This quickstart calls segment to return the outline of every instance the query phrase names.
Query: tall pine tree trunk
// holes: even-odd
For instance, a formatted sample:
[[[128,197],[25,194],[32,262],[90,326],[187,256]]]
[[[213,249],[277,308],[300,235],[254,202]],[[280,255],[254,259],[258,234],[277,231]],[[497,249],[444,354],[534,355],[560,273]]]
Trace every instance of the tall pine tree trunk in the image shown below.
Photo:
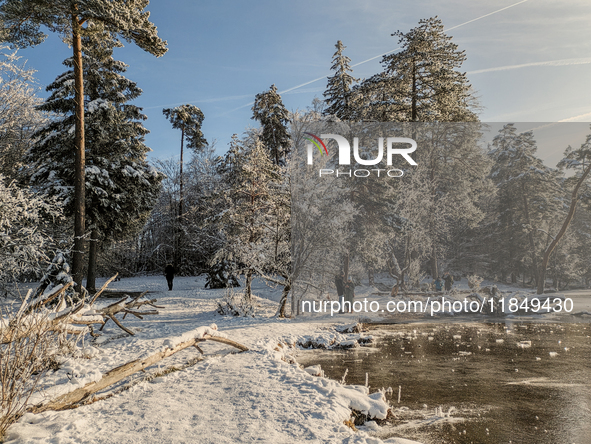
[[[180,162],[180,177],[179,208],[179,213],[178,215],[180,221],[183,215],[183,197],[184,199],[183,192],[183,166],[184,162],[183,158],[184,146],[184,127],[181,133],[181,139]]]
[[[85,229],[85,146],[84,123],[84,96],[81,35],[81,26],[76,15],[72,15],[74,75],[75,79],[75,178],[74,205],[74,248],[72,258],[72,267],[73,277],[79,292],[81,291],[84,268],[84,255],[85,243],[84,239]]]
[[[96,267],[98,247],[98,232],[95,228],[91,232],[91,236],[89,244],[88,266],[87,273],[86,289],[91,293],[96,293]]]
[[[285,318],[286,316],[286,306],[287,298],[291,289],[291,284],[289,281],[285,281],[287,282],[283,289],[280,301],[279,317],[281,318]],[[292,309],[292,318],[295,313]]]
[[[184,201],[183,187],[184,183],[183,178],[184,152],[184,126],[181,130],[181,138],[180,161],[179,188],[179,205],[175,232],[174,247],[174,257],[173,262],[177,272],[180,268],[181,260],[181,238],[182,228],[181,228],[183,212],[183,199]]]

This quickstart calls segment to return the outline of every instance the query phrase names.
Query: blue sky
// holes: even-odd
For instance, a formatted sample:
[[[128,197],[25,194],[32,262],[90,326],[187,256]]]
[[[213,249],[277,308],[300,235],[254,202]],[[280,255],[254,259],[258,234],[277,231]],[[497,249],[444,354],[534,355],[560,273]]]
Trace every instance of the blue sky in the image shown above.
[[[178,155],[180,133],[172,129],[162,114],[162,108],[191,103],[201,108],[205,115],[203,131],[209,142],[215,141],[218,152],[225,151],[232,135],[258,123],[251,120],[251,105],[255,95],[275,84],[282,94],[284,103],[289,110],[306,109],[315,97],[321,98],[326,85],[325,79],[294,88],[330,74],[330,65],[336,41],[342,40],[353,65],[372,59],[355,67],[353,75],[367,78],[381,70],[379,55],[395,50],[399,45],[391,34],[398,30],[406,32],[424,18],[438,15],[459,48],[466,51],[467,60],[463,66],[483,106],[480,117],[483,122],[524,122],[591,121],[591,1],[517,0],[374,0],[363,2],[352,0],[335,0],[286,2],[274,0],[240,1],[153,0],[148,8],[162,38],[168,41],[169,53],[158,59],[129,44],[115,52],[115,57],[130,65],[126,76],[138,83],[145,93],[135,103],[143,108],[148,117],[146,126],[151,132],[146,141],[153,150],[150,157],[163,159]],[[42,46],[20,51],[36,71],[39,82],[43,87],[65,70],[61,63],[72,51],[52,34]],[[565,146],[546,148],[539,155],[552,163]]]

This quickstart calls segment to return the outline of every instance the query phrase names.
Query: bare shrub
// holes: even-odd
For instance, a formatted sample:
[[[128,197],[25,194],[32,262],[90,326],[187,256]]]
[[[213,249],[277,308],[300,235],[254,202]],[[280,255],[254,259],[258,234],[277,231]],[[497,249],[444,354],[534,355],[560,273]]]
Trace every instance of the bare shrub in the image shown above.
[[[73,348],[72,341],[68,339],[64,333],[57,333],[48,318],[48,313],[45,309],[24,315],[22,310],[16,311],[9,308],[0,309],[0,437],[5,433],[8,427],[24,414],[31,397],[36,390],[39,381],[48,370],[57,368],[57,358],[64,350]]]
[[[242,316],[254,316],[255,312],[254,301],[246,296],[243,292],[236,292],[232,287],[228,287],[221,302],[218,302],[218,313],[223,315]]]

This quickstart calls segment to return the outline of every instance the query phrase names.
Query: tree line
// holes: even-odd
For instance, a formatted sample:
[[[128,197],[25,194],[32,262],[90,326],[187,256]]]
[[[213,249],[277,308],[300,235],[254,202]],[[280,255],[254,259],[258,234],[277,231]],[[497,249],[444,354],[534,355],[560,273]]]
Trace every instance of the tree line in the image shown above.
[[[173,263],[181,274],[207,273],[207,287],[219,288],[237,284],[241,275],[245,280],[244,298],[251,299],[251,280],[258,275],[283,289],[279,312],[284,315],[294,280],[301,277],[307,257],[306,245],[292,236],[292,149],[308,122],[478,122],[479,105],[466,74],[460,71],[466,56],[445,32],[438,17],[421,20],[413,30],[393,33],[402,50],[382,57],[382,71],[366,79],[355,78],[342,41],[337,42],[324,96],[305,111],[288,112],[275,85],[255,97],[252,117],[261,127],[247,129],[242,136],[234,135],[227,152],[219,156],[200,130],[205,116],[195,104],[162,110],[164,115],[180,133],[180,161],[147,162],[145,115],[132,102],[142,90],[124,75],[127,66],[112,56],[124,39],[159,57],[167,50],[147,16],[144,3],[62,0],[49,2],[4,0],[0,2],[1,39],[18,48],[42,43],[41,25],[60,34],[73,48],[72,57],[64,61],[67,70],[46,88],[52,94],[43,102],[36,98],[30,72],[18,64],[16,53],[5,50],[0,91],[6,99],[0,112],[1,188],[6,198],[2,263],[12,263],[1,272],[3,281],[35,277],[64,250],[67,260],[54,261],[53,277],[71,273],[79,286],[87,275],[87,288],[93,290],[97,273],[160,273],[166,263]],[[356,199],[357,192],[342,209],[346,222],[357,235],[346,247],[330,233],[320,233],[323,241],[339,245],[333,266],[372,280],[375,273],[386,272],[408,286],[418,285],[423,277],[440,275],[441,271],[468,272],[538,286],[544,286],[546,269],[555,286],[589,282],[591,274],[589,259],[589,175],[590,138],[575,148],[568,147],[556,170],[548,167],[537,157],[534,133],[520,133],[510,123],[501,130],[489,148],[473,143],[432,144],[414,154],[418,163],[400,193],[396,185],[359,180],[358,187],[378,187],[375,193],[385,199]],[[383,255],[356,253],[355,241],[382,251]],[[21,228],[35,225],[37,238],[24,236]],[[387,214],[386,221],[361,216]],[[36,209],[26,214],[19,209],[30,204]],[[190,149],[190,159],[184,160],[184,147]]]

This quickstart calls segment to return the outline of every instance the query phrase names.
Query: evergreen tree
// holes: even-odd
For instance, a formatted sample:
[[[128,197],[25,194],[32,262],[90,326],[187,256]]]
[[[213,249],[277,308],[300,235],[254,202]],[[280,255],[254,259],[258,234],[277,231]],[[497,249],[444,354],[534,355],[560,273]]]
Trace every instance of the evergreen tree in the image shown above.
[[[395,112],[396,109],[392,106],[393,102],[390,91],[390,84],[392,80],[387,76],[385,72],[381,72],[374,75],[358,84],[353,87],[350,95],[351,113],[351,119],[355,121],[375,121],[379,122],[400,121],[405,121],[404,117]]]
[[[538,281],[539,255],[544,245],[546,238],[541,230],[547,230],[549,222],[558,210],[557,206],[560,196],[557,171],[546,167],[536,155],[537,148],[532,132],[518,133],[513,124],[506,124],[492,142],[493,149],[489,153],[494,162],[489,176],[497,188],[497,219],[493,228],[493,271],[504,276],[528,271],[534,283]]]
[[[175,236],[174,259],[175,266],[179,269],[181,257],[179,257],[182,240],[180,226],[182,225],[184,198],[183,188],[184,184],[183,165],[184,167],[184,141],[187,140],[187,147],[197,151],[202,150],[207,144],[202,132],[201,127],[204,119],[204,115],[200,109],[193,105],[187,104],[172,108],[163,109],[163,113],[172,124],[173,128],[181,130],[181,139],[180,160],[178,218],[178,222],[175,226]]]
[[[273,164],[260,140],[251,145],[243,146],[239,155],[234,157],[228,188],[223,192],[227,204],[218,206],[217,222],[225,234],[225,244],[216,254],[215,261],[227,261],[234,264],[236,274],[243,274],[246,279],[244,298],[250,304],[252,300],[252,281],[255,274],[260,274],[274,262],[275,250],[272,246],[275,242],[274,227],[275,190],[281,179],[279,168]]]
[[[335,46],[337,50],[333,56],[331,70],[335,72],[333,76],[328,78],[327,89],[324,93],[325,100],[327,107],[323,112],[324,115],[333,115],[342,120],[346,120],[352,117],[351,89],[353,84],[359,80],[353,77],[350,73],[352,70],[350,66],[351,59],[343,54],[343,50],[346,48],[339,39]]]
[[[144,137],[148,132],[142,124],[146,117],[137,106],[127,103],[140,95],[141,91],[136,84],[122,76],[128,66],[112,58],[113,48],[122,45],[99,26],[93,26],[82,40],[87,49],[83,59],[84,70],[86,159],[85,178],[85,202],[86,228],[91,231],[87,279],[87,289],[94,292],[95,286],[97,253],[100,244],[107,240],[116,240],[135,233],[143,226],[158,196],[162,174],[148,164],[146,154],[151,150],[144,144]],[[74,131],[75,121],[74,60],[70,58],[63,62],[70,70],[59,76],[47,89],[52,94],[40,108],[44,111],[55,113],[61,117],[54,119],[35,135],[38,141],[27,154],[31,166],[31,183],[45,193],[56,196],[65,203],[68,214],[74,213],[74,199],[73,190],[75,171],[74,159],[67,155],[75,149]]]
[[[167,51],[166,43],[157,36],[156,28],[149,20],[149,14],[145,10],[149,0],[130,1],[124,0],[114,0],[106,2],[101,0],[0,0],[0,37],[21,48],[41,44],[47,36],[41,30],[42,26],[61,35],[64,41],[72,46],[73,54],[75,102],[76,106],[75,137],[74,238],[72,269],[75,282],[80,290],[83,274],[83,262],[85,242],[85,166],[84,99],[82,49],[82,36],[85,32],[83,25],[102,24],[106,32],[123,37],[126,41],[133,42],[146,51],[156,56],[162,56]]]
[[[451,248],[458,247],[453,242],[458,233],[474,227],[485,217],[478,204],[483,191],[487,189],[487,176],[491,165],[484,151],[477,142],[480,135],[479,124],[467,122],[450,124],[444,123],[435,123],[421,126],[419,132],[416,136],[417,143],[421,148],[415,157],[419,166],[415,168],[415,172],[420,169],[428,195],[422,194],[428,200],[423,204],[431,208],[426,219],[414,222],[424,224],[432,242],[431,263],[431,274],[433,278],[440,274],[438,258],[446,257]]]
[[[289,147],[290,139],[287,127],[289,120],[289,115],[287,110],[284,105],[275,85],[272,85],[269,90],[256,95],[254,104],[252,108],[253,114],[252,119],[259,121],[262,126],[262,130],[261,141],[268,151],[271,158],[275,165],[285,165],[286,161],[286,157],[289,153]]]
[[[201,127],[204,119],[204,115],[200,109],[193,105],[187,104],[172,108],[167,108],[163,109],[163,113],[171,123],[173,128],[181,130],[180,168],[180,186],[179,209],[179,218],[182,218],[183,212],[183,185],[184,141],[187,140],[187,147],[197,151],[208,145],[202,134]]]
[[[464,51],[458,50],[458,46],[452,42],[452,38],[444,33],[444,26],[439,18],[420,19],[418,26],[405,33],[398,31],[391,36],[399,37],[400,51],[383,57],[384,72],[364,81],[356,92],[360,97],[357,110],[370,119],[382,121],[434,121],[457,122],[478,121],[474,112],[475,100],[471,86],[465,74],[459,70],[466,58]]]

